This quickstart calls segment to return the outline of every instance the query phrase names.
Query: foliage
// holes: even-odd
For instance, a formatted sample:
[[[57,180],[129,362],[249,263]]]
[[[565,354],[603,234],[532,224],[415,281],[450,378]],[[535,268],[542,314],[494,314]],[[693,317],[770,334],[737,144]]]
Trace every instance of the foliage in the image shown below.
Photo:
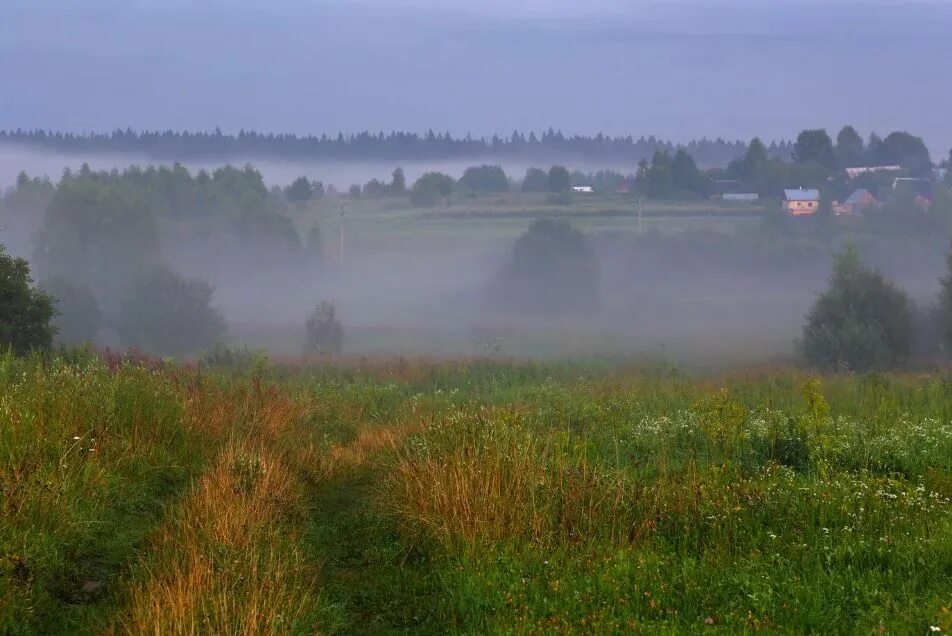
[[[113,180],[102,181],[93,173],[87,171],[62,181],[54,196],[36,246],[36,262],[43,278],[64,277],[87,283],[103,298],[115,299],[136,272],[153,267],[160,261],[159,236],[155,215],[141,189]]]
[[[808,316],[801,344],[802,354],[808,363],[822,367],[842,367],[859,371],[887,367],[903,361],[910,353],[912,342],[912,317],[909,298],[878,272],[862,266],[855,248],[851,246],[836,257],[828,290],[820,296]]]
[[[225,332],[225,323],[218,311],[212,306],[213,289],[209,284],[197,279],[185,279],[167,269],[156,269],[149,273],[137,276],[122,299],[117,322],[118,331],[124,345],[142,350],[148,353],[163,355],[179,355],[192,353],[209,348],[219,342]]]
[[[467,168],[460,179],[459,184],[473,192],[480,193],[495,193],[508,191],[509,187],[508,177],[500,166],[492,165],[482,165]]]
[[[414,205],[422,207],[431,207],[436,205],[438,201],[447,199],[453,193],[454,183],[453,178],[445,174],[438,172],[428,172],[421,176],[413,185],[410,194],[410,200]]]
[[[311,200],[317,193],[316,188],[306,176],[301,176],[294,180],[286,189],[286,196],[288,200],[294,203],[303,203]]]
[[[837,136],[835,152],[838,164],[842,167],[860,166],[864,160],[865,147],[863,140],[854,127],[847,125],[842,128]]]
[[[939,335],[942,341],[946,354],[952,354],[952,250],[947,257],[947,273],[940,279],[941,286],[941,290],[939,295],[935,313]]]
[[[571,188],[571,177],[569,171],[563,166],[552,166],[548,172],[547,183],[548,192],[553,193],[561,193],[567,191]]]
[[[882,165],[899,165],[909,170],[911,175],[919,177],[931,176],[933,166],[928,149],[921,138],[902,131],[896,131],[886,136],[873,150],[873,158],[876,163]]]
[[[793,155],[796,163],[803,164],[813,162],[828,168],[834,168],[836,164],[836,158],[832,141],[824,129],[803,130],[799,135],[794,146]]]
[[[340,321],[337,316],[335,305],[329,301],[321,301],[305,322],[305,340],[304,349],[306,353],[326,354],[331,353],[340,353],[343,342],[343,329]]]
[[[56,340],[67,345],[77,345],[85,343],[95,343],[97,334],[102,324],[103,320],[97,299],[89,285],[79,283],[61,276],[42,281],[41,287],[54,301],[57,314],[52,323],[56,331]]]
[[[513,246],[512,261],[503,274],[504,295],[508,302],[526,309],[545,311],[590,311],[597,305],[599,282],[599,266],[592,247],[584,235],[564,220],[539,219],[532,222],[526,233],[519,237]]]
[[[50,323],[55,314],[54,301],[47,293],[33,286],[28,263],[23,258],[14,258],[7,254],[4,246],[0,245],[0,346],[4,350],[11,350],[20,356],[35,350],[45,350],[50,348],[55,329]]]
[[[406,179],[404,171],[401,167],[397,167],[392,174],[392,181],[390,187],[393,193],[397,195],[402,195],[406,190]]]
[[[77,134],[40,131],[0,131],[0,143],[7,142],[78,154],[93,152],[131,152],[162,158],[208,159],[241,156],[267,156],[290,160],[323,159],[346,160],[434,159],[489,156],[536,159],[540,154],[555,155],[572,154],[581,157],[601,159],[617,159],[634,164],[641,159],[648,158],[658,149],[675,150],[674,144],[653,136],[634,138],[630,136],[609,137],[603,134],[592,136],[574,135],[570,137],[551,129],[539,135],[517,131],[508,136],[495,135],[490,138],[454,137],[448,133],[415,133],[403,131],[376,134],[365,131],[348,135],[318,136],[277,135],[244,130],[236,136],[223,133],[119,130],[106,134]],[[744,152],[744,143],[735,141],[701,139],[689,142],[688,149],[702,164],[726,164]],[[789,155],[789,142],[780,142],[773,148],[778,157]]]
[[[548,176],[546,172],[538,168],[530,167],[527,170],[522,182],[521,188],[523,192],[536,193],[548,192]]]

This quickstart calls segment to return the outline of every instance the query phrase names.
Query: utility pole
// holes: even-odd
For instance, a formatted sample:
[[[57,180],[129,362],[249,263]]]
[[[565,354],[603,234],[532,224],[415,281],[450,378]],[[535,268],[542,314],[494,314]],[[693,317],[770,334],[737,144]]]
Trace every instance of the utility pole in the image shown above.
[[[340,267],[342,273],[344,268],[345,230],[345,209],[342,204],[340,207]]]
[[[644,198],[639,197],[637,204],[638,223],[637,227],[639,235],[642,232],[642,222],[644,202]]]

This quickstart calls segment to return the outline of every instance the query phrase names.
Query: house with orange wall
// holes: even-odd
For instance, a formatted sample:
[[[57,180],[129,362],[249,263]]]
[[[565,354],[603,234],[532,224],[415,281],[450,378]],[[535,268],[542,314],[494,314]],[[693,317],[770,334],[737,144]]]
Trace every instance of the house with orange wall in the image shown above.
[[[783,205],[785,210],[790,214],[796,216],[813,214],[818,211],[820,202],[820,194],[818,190],[814,189],[806,190],[802,189],[785,189]]]

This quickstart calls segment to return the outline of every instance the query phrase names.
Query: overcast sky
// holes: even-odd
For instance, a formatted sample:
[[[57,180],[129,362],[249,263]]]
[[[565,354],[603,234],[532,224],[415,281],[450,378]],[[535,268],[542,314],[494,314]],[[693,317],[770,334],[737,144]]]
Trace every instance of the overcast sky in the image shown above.
[[[430,128],[478,135],[554,127],[569,133],[654,134],[681,142],[699,136],[788,138],[804,127],[854,125],[864,134],[904,128],[924,136],[934,152],[945,155],[952,144],[952,2],[743,0],[572,0],[475,0],[465,3],[454,0],[272,0],[268,2],[210,0],[0,0],[0,128],[35,127],[76,131],[113,129],[118,127],[282,131],[301,133]]]

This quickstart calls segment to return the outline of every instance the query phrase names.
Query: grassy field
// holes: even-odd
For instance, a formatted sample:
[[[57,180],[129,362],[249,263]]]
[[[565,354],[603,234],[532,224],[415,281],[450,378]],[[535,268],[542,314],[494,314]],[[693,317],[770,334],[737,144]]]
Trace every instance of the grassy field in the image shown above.
[[[293,367],[270,366],[264,359],[239,359],[227,370],[178,367],[147,360],[80,358],[50,361],[0,358],[0,633],[254,634],[259,633],[726,633],[921,634],[952,630],[952,384],[942,375],[811,376],[793,369],[771,368],[696,377],[618,363],[514,363],[483,361],[348,360]]]
[[[439,204],[433,208],[414,207],[405,197],[376,199],[372,198],[355,199],[327,197],[305,206],[292,206],[289,212],[304,233],[317,223],[327,238],[326,249],[334,254],[341,221],[340,211],[343,207],[350,244],[359,248],[393,247],[394,241],[423,239],[444,246],[481,239],[516,239],[534,218],[565,218],[585,232],[630,232],[655,230],[670,232],[691,229],[719,230],[729,232],[758,221],[766,211],[766,205],[710,201],[682,202],[644,201],[641,209],[642,219],[638,220],[638,199],[628,195],[575,195],[566,203],[554,203],[544,195],[509,193],[481,196]]]

